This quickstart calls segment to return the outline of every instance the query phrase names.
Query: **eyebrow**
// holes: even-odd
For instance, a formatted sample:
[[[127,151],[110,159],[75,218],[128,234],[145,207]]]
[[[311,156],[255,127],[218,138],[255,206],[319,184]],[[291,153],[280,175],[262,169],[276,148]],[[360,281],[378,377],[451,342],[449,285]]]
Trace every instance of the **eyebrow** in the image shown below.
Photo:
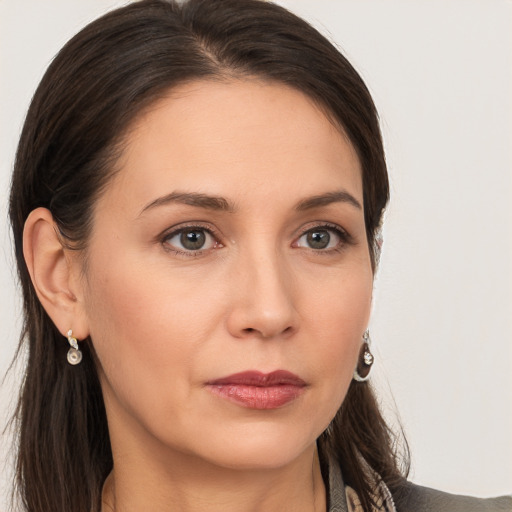
[[[331,192],[311,197],[300,201],[296,206],[296,211],[303,211],[315,208],[329,205],[333,203],[347,203],[362,211],[362,207],[359,201],[352,195],[346,191],[340,189],[339,191]]]
[[[223,197],[191,192],[173,192],[156,199],[145,206],[138,215],[140,216],[147,211],[158,207],[174,203],[187,205],[215,211],[233,212],[237,209],[230,202]],[[347,203],[362,211],[361,203],[352,195],[346,191],[341,190],[310,197],[299,201],[295,207],[295,211],[304,211],[336,203]]]
[[[213,196],[200,193],[184,192],[173,192],[164,196],[160,197],[146,205],[140,212],[139,216],[147,211],[157,207],[174,203],[182,204],[210,210],[232,212],[236,209],[225,198],[217,196]]]

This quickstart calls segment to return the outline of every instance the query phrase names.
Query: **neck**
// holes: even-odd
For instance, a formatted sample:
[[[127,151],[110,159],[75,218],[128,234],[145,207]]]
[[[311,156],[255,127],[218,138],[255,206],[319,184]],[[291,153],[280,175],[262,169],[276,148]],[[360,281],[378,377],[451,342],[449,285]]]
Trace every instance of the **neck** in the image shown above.
[[[195,512],[207,510],[211,512],[238,512],[242,510],[249,512],[326,512],[326,494],[316,447],[311,447],[298,458],[284,467],[258,470],[219,468],[208,463],[195,461],[185,455],[176,454],[170,464],[168,459],[164,468],[153,460],[149,464],[143,459],[133,460],[129,456],[116,460],[114,455],[114,469],[105,483],[103,495],[103,505],[102,512],[133,512],[143,510],[151,510],[155,512]]]

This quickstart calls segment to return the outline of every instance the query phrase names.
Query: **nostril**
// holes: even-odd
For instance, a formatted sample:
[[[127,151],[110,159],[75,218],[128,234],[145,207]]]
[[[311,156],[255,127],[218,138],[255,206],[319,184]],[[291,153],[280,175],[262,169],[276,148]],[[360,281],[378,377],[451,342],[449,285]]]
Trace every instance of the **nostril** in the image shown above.
[[[252,334],[257,333],[261,336],[265,338],[274,336],[275,335],[269,332],[265,332],[265,330],[261,330],[256,328],[244,328],[243,331],[246,334]],[[285,335],[289,335],[293,330],[293,326],[289,326],[284,329],[278,334]]]

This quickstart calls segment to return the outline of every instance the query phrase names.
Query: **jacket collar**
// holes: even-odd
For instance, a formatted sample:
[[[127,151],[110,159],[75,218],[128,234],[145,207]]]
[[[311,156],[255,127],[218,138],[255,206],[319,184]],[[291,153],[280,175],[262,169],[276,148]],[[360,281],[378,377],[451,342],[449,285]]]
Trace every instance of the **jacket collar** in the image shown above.
[[[358,495],[351,487],[345,485],[342,476],[340,468],[337,462],[331,458],[327,461],[328,471],[328,487],[329,505],[328,512],[363,512]],[[382,480],[368,467],[368,471],[372,474],[375,484],[373,496],[374,505],[372,512],[397,512],[392,496],[388,488]]]

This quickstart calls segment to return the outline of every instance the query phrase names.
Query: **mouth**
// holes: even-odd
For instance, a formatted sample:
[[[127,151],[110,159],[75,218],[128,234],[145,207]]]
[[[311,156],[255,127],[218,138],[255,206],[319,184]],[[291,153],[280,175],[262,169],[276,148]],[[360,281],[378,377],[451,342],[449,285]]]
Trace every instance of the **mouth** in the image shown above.
[[[256,371],[248,371],[235,374],[208,382],[206,386],[213,394],[246,408],[263,410],[268,409],[276,409],[288,404],[303,394],[307,386],[306,382],[294,374],[284,370],[279,370],[269,373],[264,373]]]

